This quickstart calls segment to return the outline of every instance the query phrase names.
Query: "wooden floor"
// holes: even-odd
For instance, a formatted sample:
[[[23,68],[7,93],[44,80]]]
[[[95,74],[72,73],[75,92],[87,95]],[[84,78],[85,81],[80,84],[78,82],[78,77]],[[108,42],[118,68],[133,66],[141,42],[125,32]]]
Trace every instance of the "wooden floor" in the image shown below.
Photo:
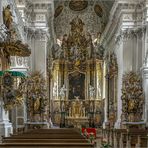
[[[30,130],[26,132],[25,133],[12,135],[11,137],[4,137],[2,141],[2,144],[0,144],[0,148],[33,148],[37,147],[38,148],[91,148],[94,146],[86,139],[75,129],[69,128],[70,129],[64,128],[66,129],[42,129]]]

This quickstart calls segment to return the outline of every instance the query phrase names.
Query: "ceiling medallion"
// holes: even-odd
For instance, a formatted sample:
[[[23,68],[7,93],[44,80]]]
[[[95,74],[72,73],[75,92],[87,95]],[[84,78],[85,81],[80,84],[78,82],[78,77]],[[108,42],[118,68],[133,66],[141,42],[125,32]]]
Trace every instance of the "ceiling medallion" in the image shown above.
[[[55,18],[59,16],[63,10],[65,8],[61,5],[60,5],[56,8],[54,16]]]
[[[88,1],[86,0],[71,0],[69,4],[69,8],[72,10],[76,11],[80,11],[84,9],[88,6]]]
[[[96,4],[94,7],[94,10],[96,14],[100,17],[104,16],[103,15],[103,10],[100,5]]]

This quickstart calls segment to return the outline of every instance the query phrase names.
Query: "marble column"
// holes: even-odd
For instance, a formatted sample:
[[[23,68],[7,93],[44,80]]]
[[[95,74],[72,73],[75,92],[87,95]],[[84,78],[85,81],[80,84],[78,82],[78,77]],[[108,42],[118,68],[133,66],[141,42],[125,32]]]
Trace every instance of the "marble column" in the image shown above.
[[[118,65],[118,75],[117,86],[118,90],[117,95],[117,119],[114,127],[117,129],[120,129],[121,125],[121,121],[122,109],[122,102],[121,98],[122,94],[121,88],[122,90],[122,84],[123,68],[123,41],[121,41],[119,45],[117,45],[116,55],[118,55],[117,61]]]

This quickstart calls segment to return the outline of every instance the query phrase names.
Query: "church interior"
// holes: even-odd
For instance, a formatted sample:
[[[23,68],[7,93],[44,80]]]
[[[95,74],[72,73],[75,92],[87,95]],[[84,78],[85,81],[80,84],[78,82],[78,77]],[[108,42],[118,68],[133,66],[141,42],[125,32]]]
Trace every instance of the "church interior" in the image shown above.
[[[32,148],[36,147],[45,148],[139,148],[148,148],[148,0],[41,0],[0,0],[0,147],[5,148]]]

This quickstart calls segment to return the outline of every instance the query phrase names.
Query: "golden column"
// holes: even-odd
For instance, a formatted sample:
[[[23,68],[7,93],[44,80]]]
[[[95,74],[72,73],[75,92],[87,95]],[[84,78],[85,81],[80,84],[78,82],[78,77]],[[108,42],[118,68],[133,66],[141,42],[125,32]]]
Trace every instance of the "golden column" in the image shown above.
[[[59,72],[60,69],[59,60],[55,60],[57,61],[54,61],[53,72],[53,77],[52,90],[53,90],[52,93],[52,98],[53,96],[55,100],[59,99],[59,92],[58,88],[59,84],[59,77],[60,73],[59,75],[60,71]]]
[[[102,60],[96,60],[96,99],[101,99],[102,97],[102,77],[103,65]]]

